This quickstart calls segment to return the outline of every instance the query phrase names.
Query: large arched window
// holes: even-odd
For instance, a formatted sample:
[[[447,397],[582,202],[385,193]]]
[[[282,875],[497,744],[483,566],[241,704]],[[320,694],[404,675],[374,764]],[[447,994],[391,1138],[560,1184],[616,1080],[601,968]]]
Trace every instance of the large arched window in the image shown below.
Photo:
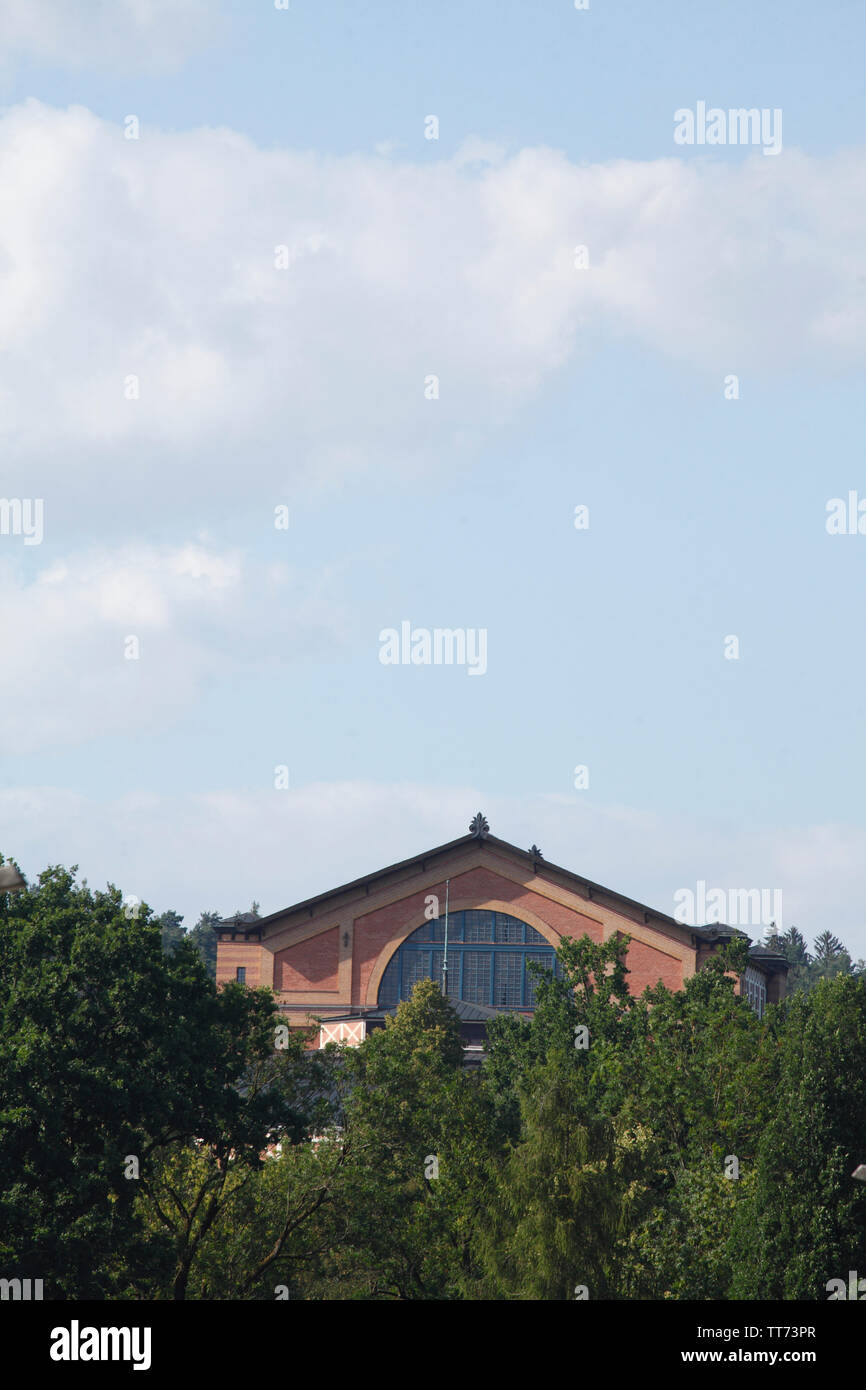
[[[488,910],[468,910],[450,913],[448,919],[448,998],[503,1009],[533,1009],[535,1005],[535,982],[527,968],[529,962],[536,962],[548,969],[557,969],[554,949],[534,928],[507,914]],[[381,979],[378,995],[378,1005],[393,1005],[409,997],[415,984],[422,979],[434,979],[442,988],[445,935],[445,921],[444,917],[424,923],[406,939],[391,958]]]

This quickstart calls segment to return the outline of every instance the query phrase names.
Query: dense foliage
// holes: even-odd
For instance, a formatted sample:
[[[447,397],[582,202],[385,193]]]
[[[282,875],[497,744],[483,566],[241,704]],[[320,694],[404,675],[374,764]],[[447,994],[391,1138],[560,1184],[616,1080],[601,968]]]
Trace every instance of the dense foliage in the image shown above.
[[[832,979],[839,975],[866,978],[866,961],[860,959],[855,962],[841,940],[828,930],[816,936],[811,953],[802,934],[794,925],[781,933],[772,925],[766,933],[764,944],[784,955],[788,962],[788,992],[793,993],[812,990],[822,979]]]
[[[563,941],[560,977],[538,970],[538,1006],[532,1018],[504,1014],[490,1025],[484,1066],[465,1067],[456,1013],[429,980],[360,1046],[310,1050],[306,1036],[282,1028],[272,995],[233,984],[218,991],[175,913],[129,915],[116,888],[95,894],[64,869],[52,868],[25,893],[0,895],[0,1277],[43,1278],[46,1297],[352,1300],[828,1298],[827,1282],[866,1268],[866,1186],[850,1176],[866,1155],[866,981],[829,933],[804,957],[797,989],[761,1021],[734,989],[747,949],[738,939],[674,994],[659,984],[636,1000],[629,992],[623,939]],[[788,935],[792,954],[806,945]]]

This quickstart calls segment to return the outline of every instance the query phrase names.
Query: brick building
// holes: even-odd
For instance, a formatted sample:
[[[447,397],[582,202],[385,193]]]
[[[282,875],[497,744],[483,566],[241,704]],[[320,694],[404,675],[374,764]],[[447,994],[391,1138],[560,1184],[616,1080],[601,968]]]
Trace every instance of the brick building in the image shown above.
[[[555,948],[563,937],[588,935],[598,943],[621,931],[631,937],[627,958],[629,990],[636,995],[660,981],[675,991],[738,929],[720,925],[690,926],[546,861],[534,845],[528,852],[493,836],[480,812],[464,837],[262,918],[245,913],[218,923],[217,984],[235,980],[272,989],[288,1022],[303,1025],[315,1017],[322,1021],[321,1040],[359,1042],[424,977],[443,982],[447,964],[447,992],[459,1012],[468,1047],[483,1039],[484,1020],[502,1009],[530,1013],[534,1004],[534,977],[527,967],[532,960],[553,969]],[[750,964],[737,986],[758,1012],[784,995],[788,963],[767,948],[750,946]]]

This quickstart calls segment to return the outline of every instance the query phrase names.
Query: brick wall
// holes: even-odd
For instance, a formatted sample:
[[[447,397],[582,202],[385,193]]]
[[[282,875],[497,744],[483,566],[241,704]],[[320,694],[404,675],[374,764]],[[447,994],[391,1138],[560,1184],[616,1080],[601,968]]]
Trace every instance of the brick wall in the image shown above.
[[[647,987],[651,987],[660,982],[672,990],[679,990],[683,983],[681,962],[656,950],[642,942],[632,939],[626,957],[626,964],[629,971],[627,982],[630,994],[638,997]]]
[[[452,903],[475,899],[482,905],[489,900],[506,903],[515,916],[536,918],[548,926],[560,937],[586,935],[599,944],[602,939],[602,928],[599,922],[564,904],[558,903],[488,869],[474,869],[450,879],[450,899]],[[427,894],[438,895],[440,917],[444,915],[445,885],[442,881],[397,902],[355,919],[352,1003],[366,1003],[369,982],[380,953],[423,913]],[[644,943],[633,940],[627,958],[630,991],[635,994],[660,980],[673,989],[682,987],[682,966],[680,961]],[[622,918],[623,931],[628,931],[631,923]]]
[[[218,985],[235,980],[237,967],[246,967],[246,984],[252,987],[258,987],[261,983],[261,972],[262,946],[258,943],[249,943],[242,941],[225,941],[219,940],[218,945],[216,980]]]
[[[265,944],[219,941],[218,983],[233,980],[238,966],[246,966],[249,985],[266,983],[283,992],[283,1002],[297,1009],[366,1005],[373,977],[407,933],[422,923],[429,896],[436,895],[440,919],[445,909],[445,879],[425,882],[421,874],[407,876],[407,884],[423,885],[392,902],[383,901],[384,893],[370,895],[382,905],[373,907],[367,884],[354,901],[324,902],[302,925],[314,934],[271,955]],[[585,902],[579,895],[570,903],[570,890],[558,886],[555,876],[550,882],[551,897],[516,879],[507,860],[491,853],[493,861],[467,866],[465,857],[438,870],[450,874],[450,902],[453,909],[494,904],[537,927],[547,927],[553,938],[588,936],[599,944],[614,928],[632,936],[627,958],[629,990],[636,996],[660,981],[673,991],[682,988],[685,976],[701,966],[712,950],[703,942],[694,953],[688,935],[666,925],[623,916],[606,900]],[[778,989],[777,979],[768,977],[768,995],[771,999]],[[340,995],[330,1004],[322,996]]]
[[[274,990],[336,990],[338,982],[339,928],[335,927],[275,954]]]

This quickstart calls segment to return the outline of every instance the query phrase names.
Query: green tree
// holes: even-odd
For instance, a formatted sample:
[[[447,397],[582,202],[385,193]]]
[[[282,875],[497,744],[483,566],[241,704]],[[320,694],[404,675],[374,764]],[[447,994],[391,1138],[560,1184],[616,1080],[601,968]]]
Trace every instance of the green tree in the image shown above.
[[[487,1191],[487,1211],[480,1229],[485,1291],[492,1297],[571,1300],[584,1288],[593,1299],[614,1296],[619,1285],[616,1245],[645,1196],[641,1173],[651,1140],[640,1125],[631,1127],[619,1119],[623,1066],[617,1052],[630,1033],[628,1018],[634,1002],[628,992],[624,956],[627,938],[614,938],[601,945],[586,938],[564,941],[557,950],[558,973],[537,973],[537,1010],[528,1026],[503,1021],[490,1029],[490,1054],[484,1076],[489,1087],[504,1088],[515,1098],[520,1122],[514,1124],[514,1104],[500,1108],[509,1129],[510,1146],[494,1170],[495,1181]]]
[[[660,984],[644,992],[634,1018],[634,1047],[630,1060],[630,1083],[624,1101],[626,1111],[651,1129],[661,1145],[660,1160],[667,1170],[712,1157],[720,1163],[725,1153],[741,1154],[753,1149],[761,1114],[761,1098],[757,1082],[750,1071],[762,1029],[760,1022],[744,998],[735,994],[735,981],[748,964],[748,941],[739,936],[712,957],[675,992]]]
[[[494,1297],[563,1300],[587,1296],[593,1299],[615,1297],[620,1284],[617,1245],[646,1196],[642,1175],[651,1138],[638,1127],[631,1130],[596,1109],[588,1063],[573,1053],[554,1051],[520,1080],[521,1135],[500,1168],[500,1179],[480,1235],[486,1267],[485,1290]]]
[[[530,1020],[505,1015],[490,1022],[487,1031],[488,1052],[483,1074],[494,1105],[513,1140],[519,1130],[519,1087],[532,1070],[543,1063],[554,1050],[569,1055],[574,1049],[579,1027],[585,1029],[587,1048],[578,1049],[592,1054],[591,1076],[597,1079],[596,1092],[599,1103],[606,1105],[611,1082],[621,1074],[616,1062],[616,1045],[628,1031],[628,1017],[635,1003],[628,990],[625,960],[628,938],[620,935],[598,945],[588,937],[563,940],[558,948],[556,972],[533,963],[528,968],[536,980],[536,1008]],[[604,989],[596,985],[604,978]]]
[[[243,1095],[242,1082],[252,1064],[273,1058],[275,1006],[271,994],[233,985],[217,993],[192,946],[182,941],[169,956],[161,950],[160,928],[145,904],[134,918],[126,915],[118,888],[95,893],[75,881],[75,871],[53,866],[25,894],[0,894],[0,1267],[3,1276],[44,1278],[48,1297],[108,1297],[137,1280],[156,1280],[172,1267],[174,1252],[168,1239],[146,1240],[134,1199],[162,1147],[195,1137],[219,1151],[257,1159],[271,1131],[288,1120],[285,1097],[262,1087]]]
[[[171,909],[162,913],[156,920],[160,929],[162,949],[167,952],[171,950],[178,944],[186,938],[187,934],[182,926],[183,919],[181,915]]]
[[[778,938],[781,949],[788,961],[787,993],[790,995],[801,990],[809,990],[814,982],[812,968],[812,958],[807,948],[805,938],[796,927],[792,926]]]
[[[660,985],[645,991],[632,1017],[633,1039],[628,1050],[628,1086],[622,1090],[622,1116],[653,1136],[653,1153],[647,1180],[650,1189],[645,1215],[630,1233],[623,1251],[623,1282],[629,1298],[726,1298],[731,1272],[731,1256],[725,1238],[732,1210],[750,1186],[756,1148],[768,1100],[756,1072],[757,1050],[764,1026],[743,997],[735,994],[735,983],[748,964],[748,940],[739,936],[714,955],[677,992]]]
[[[305,1297],[403,1300],[459,1298],[476,1273],[473,1255],[483,1205],[482,1192],[491,1175],[490,1155],[494,1126],[491,1108],[476,1079],[464,1067],[457,1015],[434,982],[424,979],[386,1022],[386,1028],[373,1033],[357,1048],[340,1049],[341,1142],[350,1154],[337,1190],[323,1209],[317,1235],[324,1254],[300,1283]]]
[[[241,1089],[246,1107],[263,1095],[281,1102],[278,1125],[269,1133],[267,1147],[235,1146],[233,1133],[212,1134],[209,1139],[181,1139],[163,1148],[145,1173],[139,1186],[138,1210],[146,1231],[169,1242],[174,1262],[169,1278],[148,1288],[138,1287],[139,1296],[207,1299],[248,1298],[328,1194],[334,1174],[342,1165],[342,1155],[331,1173],[325,1164],[304,1182],[302,1170],[287,1163],[274,1165],[278,1156],[309,1140],[311,1130],[331,1123],[327,1059],[320,1053],[305,1050],[313,1031],[296,1029],[280,1040],[280,1050],[256,1061],[247,1071]],[[280,1184],[273,1181],[276,1172],[292,1180]]]
[[[812,973],[813,985],[820,978],[833,979],[839,974],[848,975],[854,973],[851,958],[842,941],[827,929],[817,937],[814,943]]]
[[[760,1086],[773,1105],[760,1135],[753,1200],[737,1211],[732,1297],[806,1300],[827,1299],[826,1284],[831,1278],[847,1278],[848,1269],[866,1269],[866,1190],[850,1174],[866,1152],[866,982],[843,975],[819,981],[811,993],[799,992],[774,1011],[760,1047]]]
[[[352,1157],[351,1146],[331,1127],[311,1141],[284,1145],[268,1154],[260,1169],[232,1172],[222,1192],[222,1212],[199,1243],[189,1281],[189,1297],[199,1299],[254,1300],[272,1301],[285,1289],[292,1300],[304,1297],[307,1286],[320,1288],[316,1271],[330,1256],[331,1227],[321,1213],[339,1194],[341,1182]],[[200,1156],[199,1171],[183,1190],[192,1192],[208,1180],[207,1162]],[[347,1288],[336,1288],[336,1297],[350,1297]]]
[[[222,920],[222,914],[215,911],[203,911],[200,915],[198,922],[187,932],[187,938],[199,953],[209,977],[215,981],[216,977],[217,949],[217,935],[213,928]]]
[[[623,939],[596,945],[587,938],[562,944],[559,978],[546,978],[539,986],[539,1007],[529,1025],[503,1021],[493,1026],[489,1075],[496,1088],[516,1089],[520,1108],[519,1132],[502,1167],[498,1200],[485,1227],[488,1288],[497,1296],[565,1299],[584,1284],[593,1298],[724,1298],[731,1279],[731,1259],[725,1236],[734,1210],[753,1182],[752,1163],[764,1109],[754,1063],[763,1025],[734,987],[748,960],[747,939],[738,936],[677,991],[658,985],[636,1000],[628,996]],[[731,1156],[743,1167],[739,1181],[727,1176]]]
[[[631,1299],[723,1300],[729,1297],[736,1254],[732,1247],[731,1231],[739,1205],[750,1201],[755,1185],[755,1166],[747,1164],[735,1177],[733,1168],[723,1168],[711,1157],[674,1170],[666,1187],[658,1194],[641,1222],[634,1224],[620,1246],[624,1292]]]

